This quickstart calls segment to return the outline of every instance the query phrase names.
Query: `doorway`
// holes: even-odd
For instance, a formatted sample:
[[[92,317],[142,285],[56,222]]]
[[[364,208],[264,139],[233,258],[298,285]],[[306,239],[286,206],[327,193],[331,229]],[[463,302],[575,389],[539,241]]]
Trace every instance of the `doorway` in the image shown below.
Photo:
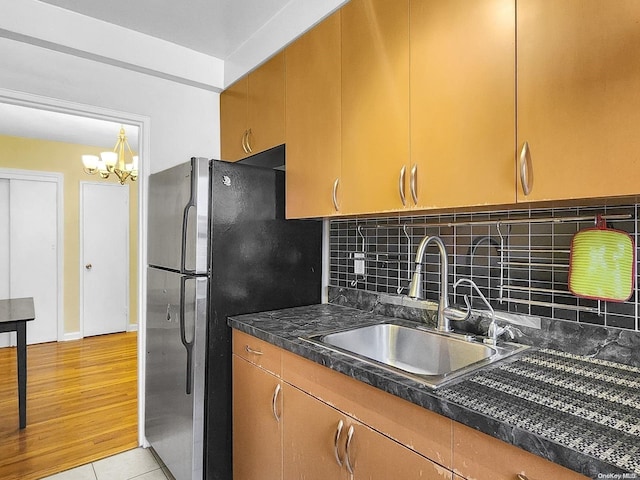
[[[81,182],[80,189],[80,217],[81,253],[80,268],[81,272],[80,293],[80,323],[84,337],[127,331],[129,320],[129,184]]]
[[[149,132],[150,118],[146,116],[113,110],[95,106],[75,103],[69,101],[14,91],[0,88],[0,104],[19,106],[32,109],[37,112],[60,113],[90,120],[100,120],[133,126],[138,129],[138,139],[137,143],[139,162],[138,193],[130,198],[131,208],[137,212],[138,237],[130,247],[131,257],[131,263],[135,263],[138,268],[137,278],[136,297],[141,299],[145,298],[146,286],[145,266],[147,261],[145,246],[147,242],[146,223],[146,186],[148,181],[150,141]],[[145,444],[143,425],[144,409],[144,378],[145,368],[143,360],[144,355],[139,355],[137,364],[138,416],[138,445]],[[145,339],[144,335],[145,319],[145,312],[144,303],[140,302],[136,305],[130,304],[133,311],[137,311],[138,319],[137,352],[145,352]],[[65,341],[81,337],[65,334]],[[78,202],[79,194],[70,200]],[[137,199],[137,206],[134,207],[133,197]],[[78,267],[73,267],[74,272],[78,272]]]

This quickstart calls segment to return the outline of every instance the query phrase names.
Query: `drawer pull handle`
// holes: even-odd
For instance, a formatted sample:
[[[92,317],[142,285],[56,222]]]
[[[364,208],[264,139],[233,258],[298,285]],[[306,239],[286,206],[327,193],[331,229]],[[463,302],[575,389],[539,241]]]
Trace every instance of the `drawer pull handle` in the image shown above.
[[[405,182],[406,166],[403,166],[400,171],[399,180],[399,193],[401,201],[403,206],[406,206],[405,187]]]
[[[333,185],[333,190],[332,195],[333,205],[336,212],[340,211],[339,210],[339,206],[337,196],[337,191],[339,184],[339,178],[336,178]]]
[[[248,154],[249,152],[247,144],[247,138],[248,132],[246,129],[245,132],[243,134],[241,144],[242,142],[242,147],[245,154]]]
[[[412,167],[410,177],[410,189],[412,198],[415,205],[419,204],[418,203],[417,181],[418,165],[416,164]]]
[[[531,192],[533,187],[534,175],[532,161],[529,147],[528,142],[525,142],[522,148],[520,155],[520,178],[523,191],[525,196],[528,196]]]
[[[246,143],[248,151],[249,154],[253,153],[250,143],[250,139],[252,134],[252,131],[250,127],[247,132],[246,141]]]
[[[354,467],[352,464],[350,457],[350,449],[351,443],[354,433],[354,427],[355,426],[351,425],[348,430],[346,443],[345,450],[345,463],[348,471],[352,476],[354,473]]]
[[[334,453],[337,464],[341,467],[343,466],[342,460],[340,457],[339,449],[338,445],[342,430],[344,425],[343,420],[340,420],[337,426],[334,442]]]
[[[280,423],[280,416],[278,415],[277,408],[277,402],[281,389],[281,385],[277,384],[276,388],[275,388],[272,400],[272,408],[274,417],[277,423]]]
[[[529,480],[527,476],[523,474],[517,474],[516,476],[516,480]]]
[[[263,355],[263,352],[250,348],[249,345],[245,345],[245,348],[246,352],[251,354],[258,355]]]

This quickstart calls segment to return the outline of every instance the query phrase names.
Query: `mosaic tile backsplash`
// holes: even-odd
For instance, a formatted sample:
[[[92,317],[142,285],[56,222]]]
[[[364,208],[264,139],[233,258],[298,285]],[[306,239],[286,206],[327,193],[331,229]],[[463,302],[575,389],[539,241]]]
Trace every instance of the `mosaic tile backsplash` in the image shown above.
[[[637,260],[638,238],[638,204],[612,207],[598,206],[545,209],[517,210],[439,215],[336,219],[330,221],[330,244],[329,285],[395,295],[407,295],[418,244],[425,235],[439,236],[446,246],[449,265],[449,287],[460,278],[470,278],[478,285],[495,310],[537,317],[557,319],[639,331],[637,277],[631,298],[625,302],[599,301],[575,297],[568,289],[569,255],[571,239],[577,231],[593,227],[596,214],[605,215],[608,227],[628,232],[634,241]],[[431,243],[423,260],[423,289],[426,299],[437,301],[439,294],[439,277],[440,265],[438,249]],[[455,290],[449,289],[451,303],[463,305],[463,295],[468,294],[474,308],[482,309],[482,302],[465,287]]]

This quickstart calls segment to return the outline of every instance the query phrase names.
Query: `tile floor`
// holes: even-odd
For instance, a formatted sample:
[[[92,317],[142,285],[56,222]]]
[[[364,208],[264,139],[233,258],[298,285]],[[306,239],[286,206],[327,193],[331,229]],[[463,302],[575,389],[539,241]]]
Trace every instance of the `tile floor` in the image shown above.
[[[159,463],[149,449],[137,448],[104,459],[44,478],[43,480],[163,480],[172,479],[169,474],[165,475]]]

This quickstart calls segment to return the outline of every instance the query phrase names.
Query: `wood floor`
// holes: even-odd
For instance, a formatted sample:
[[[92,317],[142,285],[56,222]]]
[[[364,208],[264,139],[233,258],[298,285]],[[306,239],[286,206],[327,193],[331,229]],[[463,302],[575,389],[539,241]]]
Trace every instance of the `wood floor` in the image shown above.
[[[0,349],[0,480],[22,480],[37,479],[121,452],[137,446],[137,334],[133,332],[91,337],[75,341],[32,345],[28,346],[27,426],[23,431],[18,428],[16,353],[15,347]]]

